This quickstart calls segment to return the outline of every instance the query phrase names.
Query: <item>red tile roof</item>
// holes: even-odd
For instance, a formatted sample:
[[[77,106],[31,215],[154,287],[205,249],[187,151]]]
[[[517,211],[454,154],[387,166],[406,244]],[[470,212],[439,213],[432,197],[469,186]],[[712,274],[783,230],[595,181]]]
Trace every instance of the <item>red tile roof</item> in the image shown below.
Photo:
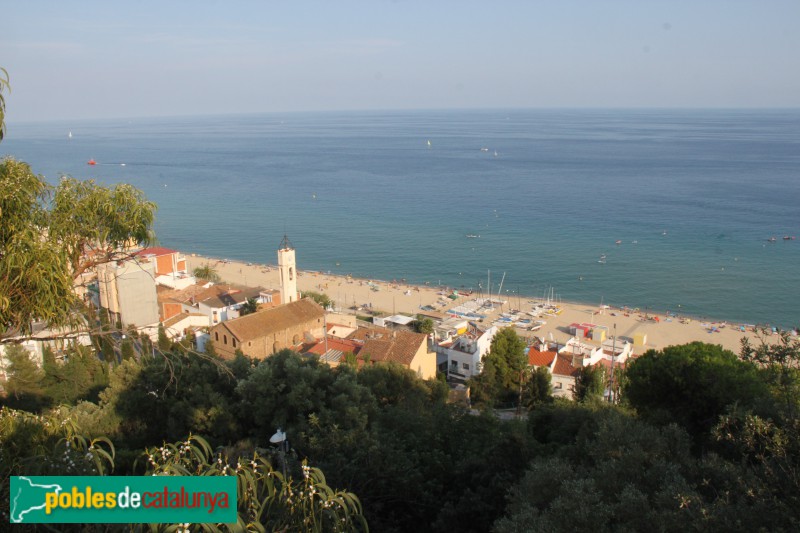
[[[152,247],[140,250],[134,253],[134,255],[139,256],[152,255],[157,257],[170,254],[174,254],[178,253],[178,251],[163,247]]]
[[[549,367],[552,363],[558,352],[552,351],[545,351],[543,352],[531,347],[528,353],[528,359],[529,365],[538,367],[543,366]]]
[[[350,352],[354,354],[358,353],[362,346],[361,344],[352,340],[328,337],[327,344],[327,350],[338,350],[344,353]],[[326,343],[324,340],[314,345],[314,346],[307,350],[307,353],[311,353],[319,355],[324,355],[326,352]]]
[[[580,372],[580,367],[574,367],[572,364],[572,357],[561,354],[557,354],[557,358],[552,373],[555,375],[576,377]]]
[[[364,345],[360,353],[369,355],[369,360],[373,362],[387,362],[392,361],[409,366],[420,348],[427,345],[427,335],[405,331],[388,331],[388,334],[381,333],[379,338],[374,336],[377,332],[373,331],[373,338],[367,336],[364,340]],[[356,340],[361,340],[354,335],[349,338]]]

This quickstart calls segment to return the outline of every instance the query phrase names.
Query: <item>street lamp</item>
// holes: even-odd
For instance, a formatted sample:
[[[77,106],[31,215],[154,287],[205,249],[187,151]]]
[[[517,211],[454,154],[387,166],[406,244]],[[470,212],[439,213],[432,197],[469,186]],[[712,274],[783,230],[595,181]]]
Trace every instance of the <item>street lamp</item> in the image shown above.
[[[287,477],[287,467],[286,463],[285,454],[288,451],[289,445],[288,441],[286,437],[286,433],[281,430],[281,428],[278,428],[276,433],[270,438],[270,443],[277,445],[279,451],[280,459],[282,464],[283,476],[285,481]]]

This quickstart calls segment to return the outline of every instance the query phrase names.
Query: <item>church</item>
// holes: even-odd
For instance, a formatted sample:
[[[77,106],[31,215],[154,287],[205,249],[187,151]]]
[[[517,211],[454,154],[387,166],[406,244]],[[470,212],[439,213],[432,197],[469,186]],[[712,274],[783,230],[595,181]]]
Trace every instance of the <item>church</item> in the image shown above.
[[[310,298],[300,299],[297,287],[297,274],[294,248],[285,235],[277,251],[280,276],[280,292],[282,305],[221,323],[211,328],[210,335],[217,353],[221,358],[232,359],[237,350],[252,358],[263,359],[285,348],[295,349],[304,343],[311,342],[323,336],[325,324],[324,309]]]

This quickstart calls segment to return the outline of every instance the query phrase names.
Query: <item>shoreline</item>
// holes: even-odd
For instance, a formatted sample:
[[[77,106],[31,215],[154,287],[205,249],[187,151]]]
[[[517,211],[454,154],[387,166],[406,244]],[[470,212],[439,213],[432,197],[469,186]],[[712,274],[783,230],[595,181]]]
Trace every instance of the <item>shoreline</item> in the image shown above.
[[[591,323],[608,328],[610,337],[615,330],[620,337],[633,338],[634,334],[645,334],[647,338],[644,345],[634,346],[634,353],[640,354],[649,349],[661,349],[667,346],[699,341],[720,345],[739,354],[742,338],[749,338],[754,345],[761,341],[748,325],[743,333],[739,328],[742,324],[675,313],[673,317],[648,308],[644,313],[639,309],[624,309],[607,304],[603,306],[588,303],[561,300],[557,304],[563,311],[557,316],[540,317],[547,323],[535,332],[518,329],[519,333],[526,336],[548,337],[563,345],[572,335],[566,331],[571,323]],[[396,280],[390,281],[298,269],[298,291],[313,291],[326,294],[342,312],[356,314],[352,307],[361,308],[367,306],[371,310],[392,314],[401,313],[416,316],[422,306],[431,306],[439,313],[480,296],[477,292],[452,300],[447,295],[458,289],[425,285],[416,285]],[[274,289],[279,288],[279,275],[276,264],[247,263],[243,261],[223,259],[182,252],[186,258],[188,271],[207,263],[216,269],[223,282]],[[484,322],[487,327],[504,312],[521,307],[522,312],[529,311],[534,303],[542,299],[520,295],[509,295],[504,306],[490,314]],[[588,339],[584,341],[590,344],[599,344]],[[773,334],[767,337],[777,339]]]

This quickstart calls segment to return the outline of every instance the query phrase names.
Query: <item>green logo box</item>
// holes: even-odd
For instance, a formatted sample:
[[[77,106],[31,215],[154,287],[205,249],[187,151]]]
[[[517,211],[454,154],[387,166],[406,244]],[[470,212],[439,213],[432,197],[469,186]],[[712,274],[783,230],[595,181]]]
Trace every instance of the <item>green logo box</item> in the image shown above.
[[[10,478],[10,523],[235,523],[237,519],[237,478],[233,476],[131,476],[127,477],[101,476],[15,476]]]

